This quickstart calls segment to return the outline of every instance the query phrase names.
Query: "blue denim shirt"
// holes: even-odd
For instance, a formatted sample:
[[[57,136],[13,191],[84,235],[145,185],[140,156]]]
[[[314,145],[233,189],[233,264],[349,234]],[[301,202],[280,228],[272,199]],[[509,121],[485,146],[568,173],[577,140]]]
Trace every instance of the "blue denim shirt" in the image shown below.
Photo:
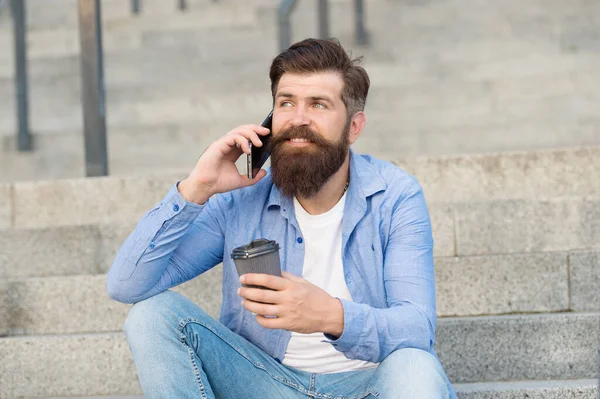
[[[432,233],[429,215],[421,187],[414,178],[394,165],[366,155],[358,155],[350,151],[350,183],[347,194],[342,225],[342,256],[345,280],[353,301],[342,300],[344,315],[344,331],[338,339],[326,335],[326,340],[349,358],[379,363],[394,350],[406,347],[422,349],[436,355],[433,349],[436,324],[436,312]],[[240,285],[236,268],[230,256],[232,249],[262,237],[280,242],[280,260],[283,269],[301,277],[305,250],[301,232],[295,217],[292,199],[283,196],[273,184],[269,170],[267,176],[253,186],[213,196],[204,206],[186,202],[180,195],[175,184],[155,207],[146,213],[120,249],[108,274],[107,290],[111,298],[124,303],[135,303],[194,278],[218,264],[223,263],[223,297],[220,320],[228,328],[252,342],[278,361],[283,359],[291,333],[284,330],[262,328],[253,315],[242,307],[236,291]]]

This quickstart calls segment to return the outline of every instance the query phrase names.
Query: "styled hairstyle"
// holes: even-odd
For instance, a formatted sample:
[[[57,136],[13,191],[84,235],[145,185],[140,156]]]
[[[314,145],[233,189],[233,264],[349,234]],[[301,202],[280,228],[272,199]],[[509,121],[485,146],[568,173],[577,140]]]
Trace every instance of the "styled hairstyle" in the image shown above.
[[[362,57],[351,59],[338,40],[334,38],[325,40],[311,38],[297,42],[274,58],[270,70],[271,89],[274,100],[281,76],[285,73],[304,74],[309,74],[321,72],[338,72],[344,83],[342,91],[342,100],[346,107],[348,118],[364,109],[370,85],[370,80],[367,73],[363,67],[356,65],[362,61]]]

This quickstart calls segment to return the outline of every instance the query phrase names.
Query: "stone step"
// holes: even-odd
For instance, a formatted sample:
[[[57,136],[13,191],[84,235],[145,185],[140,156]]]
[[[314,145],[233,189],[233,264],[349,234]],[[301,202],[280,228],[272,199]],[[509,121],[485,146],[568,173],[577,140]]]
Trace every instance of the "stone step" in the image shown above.
[[[352,147],[358,152],[371,154],[382,159],[398,160],[426,155],[437,160],[439,155],[474,153],[485,153],[484,161],[491,151],[504,150],[514,152],[514,148],[536,154],[541,150],[547,151],[560,148],[578,146],[597,146],[600,142],[600,136],[584,124],[580,127],[555,124],[549,131],[541,128],[550,122],[533,121],[519,128],[498,130],[494,128],[460,131],[448,128],[441,128],[437,131],[403,130],[392,124],[389,114],[379,117],[370,113],[368,123],[362,135]],[[264,110],[256,107],[251,115],[233,115],[226,119],[210,120],[183,125],[177,122],[150,126],[122,127],[108,126],[109,173],[114,176],[160,173],[171,169],[190,170],[201,153],[210,143],[236,126],[250,122],[261,121],[264,117]],[[50,135],[43,133],[33,135],[34,151],[22,153],[16,151],[16,136],[14,132],[9,136],[0,137],[3,142],[0,149],[0,182],[76,178],[85,176],[83,135],[81,131],[65,129]],[[558,171],[559,176],[578,174],[578,169],[567,165],[567,169]],[[70,125],[81,125],[81,115],[71,114]],[[589,180],[584,176],[579,176],[572,184],[579,187]],[[537,187],[537,183],[532,186],[523,185],[515,190],[520,191]],[[548,132],[542,140],[536,139],[540,131]],[[496,191],[484,182],[482,189]],[[151,109],[142,112],[154,119]],[[597,187],[597,179],[590,185],[593,192]],[[464,135],[475,138],[465,144]],[[459,186],[453,189],[459,194],[463,190]],[[530,170],[526,174],[538,175]],[[562,188],[567,185],[566,181],[561,183]],[[447,137],[442,137],[441,132],[447,133]],[[454,196],[451,191],[443,194]],[[500,174],[502,169],[494,169]],[[474,183],[464,183],[472,187]],[[58,123],[55,128],[62,129]],[[561,164],[560,160],[551,162]],[[590,176],[597,175],[595,170]],[[562,133],[569,131],[568,135]]]
[[[513,399],[517,398],[546,399],[563,399],[567,398],[588,399],[596,399],[598,392],[598,379],[588,379],[586,380],[560,380],[538,381],[520,381],[454,384],[453,386],[458,395],[459,399]],[[48,399],[143,399],[143,396],[96,396],[92,397],[64,397],[44,398]]]
[[[600,313],[581,314],[562,314],[503,316],[443,319],[439,321],[436,348],[450,380],[454,383],[489,381],[568,379],[595,379],[598,368],[597,345],[600,334]],[[0,376],[6,380],[1,381],[5,397],[51,396],[140,395],[140,391],[135,368],[123,332],[108,333],[11,337],[0,339],[0,354],[4,360],[0,365]],[[33,381],[30,376],[35,373],[36,377]],[[40,369],[39,364],[47,365]]]
[[[578,113],[571,117],[548,117],[555,123],[576,122],[575,116],[589,115],[595,121],[593,112],[600,101],[600,96],[595,95],[600,89],[600,84],[592,72],[578,74],[576,78],[567,73],[523,80],[518,78],[486,81],[419,82],[391,85],[379,76],[382,64],[373,63],[375,74],[367,105],[368,124],[385,122],[381,129],[394,130],[384,135],[395,136],[411,130],[468,126],[472,129],[505,124],[512,121],[522,126],[529,119],[542,116],[556,106],[577,107]],[[196,68],[186,59],[186,72],[172,71],[168,64],[161,69],[156,61],[135,62],[130,65],[115,68],[116,82],[107,79],[107,121],[109,128],[121,126],[150,126],[169,123],[178,125],[229,117],[233,106],[239,115],[248,115],[272,107],[267,72],[270,58],[265,57],[263,62],[257,62],[241,68],[240,77],[236,69],[229,81],[215,70],[233,69],[232,65],[221,64],[204,70],[204,65]],[[34,81],[31,87],[31,127],[33,132],[45,133],[81,130],[81,97],[79,76],[75,74],[55,78],[50,82],[45,78],[38,84]],[[9,94],[0,100],[0,134],[12,135],[16,124],[14,106],[14,82],[10,79],[0,80],[0,90]],[[144,77],[144,73],[137,70],[136,65],[144,65],[141,70],[151,69],[152,78]],[[465,119],[464,109],[472,109],[475,114],[469,119]],[[384,69],[393,74],[399,72],[394,70],[394,64],[387,64]],[[177,78],[157,79],[157,75],[174,74]],[[437,119],[432,121],[426,117],[436,110]],[[397,125],[398,117],[403,124],[401,130]],[[468,133],[463,133],[463,137],[473,139]],[[167,59],[173,59],[167,54],[160,54]],[[461,145],[468,150],[469,143]],[[496,138],[497,146],[503,141]],[[584,95],[587,101],[580,102]],[[192,75],[203,75],[199,79]],[[445,142],[453,141],[451,136]],[[528,94],[527,89],[536,94]]]
[[[0,336],[29,335],[45,335],[108,332],[121,331],[130,305],[121,303],[109,298],[106,289],[106,274],[98,275],[83,275],[21,279],[17,280],[0,280],[0,292],[4,292],[5,305],[2,311],[7,313],[0,320]],[[186,296],[198,304],[213,317],[218,318],[221,302],[222,267],[216,267],[210,271],[171,290]],[[84,269],[86,264],[81,264]]]
[[[577,12],[557,4],[542,9],[537,1],[525,7],[513,1],[500,5],[479,6],[466,10],[453,4],[431,4],[426,6],[385,1],[372,1],[367,8],[367,23],[370,30],[397,33],[388,35],[388,42],[404,45],[414,43],[416,49],[427,47],[438,47],[449,54],[463,48],[460,44],[471,41],[475,38],[492,37],[503,40],[498,43],[519,44],[523,47],[536,48],[545,43],[549,49],[552,44],[563,38],[565,47],[572,42],[583,41],[580,37],[561,37],[556,28],[557,24],[562,28],[565,36],[575,27],[590,25],[582,14],[595,11],[592,5],[573,7]],[[191,28],[202,24],[184,23],[187,17],[192,21],[200,19],[226,20],[228,8],[245,8],[257,14],[258,26],[268,30],[275,30],[275,15],[277,3],[272,1],[270,7],[264,7],[268,2],[262,2],[262,8],[240,2],[208,5],[184,14],[173,11],[172,3],[166,2],[159,10],[152,6],[146,7],[147,12],[136,18],[130,17],[127,5],[121,5],[117,8],[106,7],[104,15],[107,29],[116,22],[123,20],[133,27],[144,27],[144,21],[148,21],[147,26],[153,29],[160,29],[164,26],[172,29]],[[315,2],[299,2],[292,17],[295,38],[299,38],[316,35]],[[353,30],[352,7],[351,2],[334,2],[332,6],[331,31],[333,35],[348,34]],[[64,11],[69,11],[69,17],[60,19],[60,24],[40,26],[45,29],[72,28],[77,27],[75,7],[62,6]],[[31,15],[33,30],[38,30],[35,21],[39,15]],[[486,49],[485,55],[495,54],[503,49],[501,45],[495,52]],[[216,13],[216,18],[203,18],[206,13]],[[535,28],[528,26],[527,22],[535,17]],[[451,20],[442,17],[449,14],[454,16]],[[153,23],[157,17],[161,17],[161,23]],[[515,14],[515,9],[524,10],[519,14]],[[521,38],[526,33],[528,41]],[[496,29],[502,25],[506,29]],[[406,57],[412,54],[402,53]],[[445,44],[453,44],[451,48]]]
[[[396,113],[407,124],[414,127],[401,127],[391,114],[378,111],[374,104],[385,102],[385,97],[374,97],[371,107],[375,112],[368,112],[367,125],[355,147],[360,152],[393,154],[398,157],[425,155],[430,156],[498,151],[531,150],[579,146],[600,145],[600,137],[597,133],[593,118],[586,122],[576,122],[574,115],[561,121],[544,121],[541,115],[532,116],[512,127],[493,124],[489,126],[467,126],[462,130],[455,126],[425,127],[431,111],[420,111],[409,107]],[[180,137],[181,143],[170,136],[175,132],[192,133],[194,139],[209,131],[219,137],[238,125],[262,120],[271,107],[270,96],[254,95],[236,98],[232,94],[230,103],[242,111],[231,115],[227,102],[209,98],[195,100],[186,98],[112,103],[107,105],[108,139],[120,143],[127,142],[134,143],[126,148],[117,147],[115,156],[129,161],[124,164],[118,161],[110,162],[111,168],[143,173],[146,169],[144,157],[133,154],[137,145],[145,147],[144,154],[165,159],[153,164],[155,169],[172,168],[171,164],[180,162],[180,158],[169,153],[189,151],[188,137]],[[38,174],[55,178],[75,177],[83,174],[83,166],[61,167],[59,162],[53,167],[57,174],[53,175],[29,162],[31,158],[57,159],[56,152],[67,155],[61,159],[82,159],[82,111],[79,106],[48,105],[47,118],[32,118],[31,123],[34,134],[34,152],[25,154],[16,152],[14,115],[8,107],[1,112],[6,117],[0,124],[0,137],[4,142],[0,162],[7,165],[0,174],[0,181],[14,181],[16,177]],[[167,146],[153,142],[141,143],[149,133],[163,136],[156,139],[169,140]],[[459,124],[465,114],[455,110],[446,114],[445,118]],[[20,172],[12,171],[13,164],[25,164]],[[202,146],[198,148],[198,155],[206,147]],[[486,116],[482,115],[479,120],[482,124]],[[547,132],[540,139],[540,131]],[[412,109],[412,115],[407,114]]]
[[[117,251],[135,226],[137,221],[130,220],[126,222],[122,220],[118,223],[31,228],[0,229],[0,260],[11,267],[0,270],[0,278],[15,279],[34,277],[84,275],[106,273],[112,262]],[[461,255],[462,261],[455,263],[453,242],[454,238],[452,231],[455,226],[439,219],[445,215],[434,208],[432,211],[435,245],[434,254],[438,260],[438,272],[442,264],[450,276],[443,277],[452,280],[458,279],[449,272],[455,268],[463,268],[465,283],[469,283],[467,275],[477,274],[476,264],[489,265],[495,264],[502,272],[502,278],[508,278],[512,269],[511,263],[519,265],[523,263],[529,264],[528,268],[537,263],[537,256],[547,256],[542,253],[518,253],[494,256],[486,255],[479,257]],[[588,253],[593,254],[593,250],[567,251],[557,252],[553,255],[562,260],[557,264],[563,264],[568,255],[573,273],[576,260]],[[582,259],[576,262],[583,262],[582,276],[593,275],[595,261]],[[530,271],[533,273],[548,273],[540,265]],[[593,287],[595,282],[588,280]],[[454,302],[453,307],[460,305]]]
[[[91,228],[81,239],[62,228],[54,237],[61,233],[70,239],[66,244],[57,243],[47,247],[48,237],[33,234],[14,244],[17,250],[9,251],[8,256],[3,255],[2,264],[10,265],[0,277],[0,292],[4,292],[4,317],[0,317],[0,335],[34,335],[120,331],[128,306],[108,298],[105,274],[96,274],[100,268],[105,273],[112,262],[110,258],[100,265],[97,258],[103,244],[98,243],[99,236],[90,234]],[[600,272],[600,251],[579,251],[571,253],[547,253],[466,257],[438,257],[435,261],[437,304],[437,312],[440,317],[542,312],[581,311],[600,311]],[[219,311],[222,279],[220,266],[177,287],[191,299],[204,307],[212,315],[217,316]],[[115,243],[109,252],[116,252],[121,243]],[[27,270],[36,277],[22,277]],[[23,250],[36,247],[36,252]]]
[[[572,195],[547,199],[497,199],[450,203],[429,202],[429,206],[436,245],[435,254],[439,256],[456,256],[509,253],[564,251],[578,249],[595,248],[600,240],[600,232],[596,227],[600,221],[599,197]],[[22,182],[4,186],[0,193],[3,199],[0,203],[0,228],[38,228],[95,224],[108,224],[131,225],[136,222],[161,199],[175,182],[184,178],[188,173],[180,172],[145,177],[100,178],[31,182]]]
[[[103,1],[101,11],[104,31],[129,29],[136,30],[142,29],[155,30],[187,29],[194,28],[198,29],[214,27],[234,27],[246,24],[256,26],[256,11],[259,5],[241,1],[233,2],[229,1],[209,2],[188,1],[189,7],[187,12],[180,12],[177,8],[175,2],[145,1],[140,2],[143,7],[142,12],[137,16],[130,13],[130,3],[117,0]],[[68,1],[53,0],[50,8],[45,1],[27,1],[27,27],[30,34],[35,34],[41,32],[77,32],[79,27],[78,5]],[[11,28],[10,24],[2,24],[2,33],[9,33]]]
[[[424,6],[391,2],[372,2],[367,13],[369,28],[374,39],[371,46],[380,48],[377,53],[385,53],[389,60],[397,58],[405,65],[420,62],[420,69],[428,69],[432,76],[477,75],[489,77],[489,73],[502,75],[543,74],[547,71],[557,70],[578,61],[586,62],[589,69],[593,69],[598,57],[574,49],[594,39],[569,34],[572,30],[586,25],[586,6],[579,5],[577,13],[558,4],[541,8],[535,1],[524,10],[522,5],[511,2],[501,5],[457,9],[452,3],[430,5],[424,14]],[[130,27],[126,34],[119,31],[112,33],[110,22],[106,28],[105,43],[107,50],[124,46],[127,50],[145,48],[154,43],[164,44],[163,40],[150,40],[141,47],[139,36],[146,32],[140,27],[136,27],[136,21],[142,21],[146,18],[128,18],[127,7],[119,6],[120,18],[127,18],[128,24],[123,27]],[[53,56],[79,51],[75,35],[55,29],[39,33],[41,44],[30,50],[34,58],[37,48],[43,57],[45,52],[53,51]],[[301,1],[294,15],[295,39],[316,35],[314,3]],[[332,19],[332,34],[340,36],[345,44],[352,42],[350,38],[352,23],[351,16],[351,5],[346,2],[333,5],[336,17]],[[189,43],[196,46],[199,39],[193,35],[180,35],[176,23],[164,23],[164,12],[160,10],[161,23],[149,22],[156,39],[156,32],[178,36],[176,40],[166,40],[172,43]],[[274,6],[265,10],[260,8],[258,12],[260,22],[255,32],[272,45],[276,43],[274,16]],[[539,31],[529,31],[528,41],[523,39],[521,34],[515,34],[512,29],[522,30],[528,28],[526,21],[537,16],[535,26]],[[195,20],[206,20],[204,12],[218,12],[223,5],[208,7],[200,12],[201,18],[190,18],[193,28],[200,25]],[[177,13],[166,17],[167,21],[184,19]],[[249,51],[247,45],[242,45],[231,54]],[[454,16],[451,22],[439,16],[449,12]],[[65,35],[63,40],[49,40],[50,36]],[[489,28],[500,25],[509,27],[505,31]],[[212,41],[228,34],[210,35]],[[53,43],[60,43],[58,50],[51,50]],[[33,31],[31,41],[35,42],[38,32]],[[523,10],[522,14],[514,15],[514,9]],[[565,37],[557,37],[556,31],[562,31]],[[552,57],[552,62],[545,62],[544,57]],[[262,47],[254,45],[251,49],[256,50]],[[164,31],[163,26],[170,27],[170,31]],[[190,31],[190,27],[179,22],[185,28]],[[10,39],[6,38],[6,45],[10,45]],[[558,52],[560,46],[568,47]],[[367,48],[362,51],[375,53]],[[554,13],[562,16],[558,20]],[[210,18],[217,21],[224,18]]]
[[[538,381],[524,381],[485,383],[455,384],[454,387],[460,399],[514,399],[518,398],[541,399],[564,399],[568,398],[587,399],[596,399],[598,396],[598,379],[590,379],[588,380],[560,380]]]

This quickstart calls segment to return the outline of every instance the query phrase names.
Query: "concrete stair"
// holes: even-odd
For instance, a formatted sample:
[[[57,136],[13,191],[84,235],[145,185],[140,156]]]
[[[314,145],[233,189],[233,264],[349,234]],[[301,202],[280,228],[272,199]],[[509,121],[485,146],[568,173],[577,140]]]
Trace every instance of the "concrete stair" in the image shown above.
[[[600,249],[567,253],[555,252],[509,255],[496,255],[469,257],[436,257],[436,281],[438,312],[439,317],[487,315],[500,315],[520,313],[575,312],[600,312],[598,289],[600,282],[597,277],[597,269],[600,258]],[[0,321],[0,335],[10,336],[119,331],[130,306],[110,300],[106,293],[106,274],[84,269],[74,269],[63,275],[13,278],[9,276],[1,276],[0,287],[4,293],[5,313]],[[213,316],[218,317],[221,297],[221,267],[217,266],[209,273],[187,282],[180,287],[183,294],[199,304]],[[84,262],[77,258],[78,265],[94,267],[94,261]]]
[[[597,395],[598,345],[600,338],[600,240],[594,226],[600,225],[598,210],[598,147],[545,151],[418,158],[393,161],[419,178],[428,198],[436,242],[436,280],[438,319],[436,350],[461,398],[591,398]],[[121,328],[130,306],[111,300],[106,293],[106,274],[117,250],[136,223],[184,173],[174,172],[145,176],[22,182],[0,186],[1,203],[0,254],[0,278],[0,351],[0,398],[118,395],[140,395],[136,372]],[[174,288],[216,317],[219,313],[221,276],[219,266],[205,274]]]
[[[597,350],[600,318],[598,313],[576,314],[512,316],[491,316],[474,318],[440,319],[436,348],[452,382],[496,381],[522,379],[540,380],[555,379],[594,379],[598,365]],[[136,374],[127,343],[122,332],[11,337],[0,339],[0,352],[5,360],[0,367],[0,375],[8,375],[3,389],[13,397],[26,396],[56,396],[114,394],[139,394]],[[39,369],[38,364],[52,364],[51,368]],[[35,371],[35,384],[28,381]],[[15,374],[14,367],[21,371]]]
[[[520,398],[543,399],[563,399],[567,398],[586,399],[593,399],[597,398],[597,380],[550,380],[548,381],[525,382],[521,381],[493,383],[475,383],[457,384],[454,386],[461,399],[485,398],[486,399],[513,399]],[[55,397],[46,399],[90,399],[94,398],[101,399],[142,399],[142,396],[101,396],[95,396],[93,397],[65,397],[61,398]]]
[[[563,399],[567,398],[586,399],[593,399],[597,398],[597,380],[550,380],[548,381],[537,381],[533,382],[521,381],[493,383],[476,383],[456,384],[455,388],[461,399],[485,398],[486,399],[513,399],[520,398],[543,399]],[[101,399],[142,399],[142,396],[101,396],[92,397],[46,398],[50,399],[90,399],[94,398]]]
[[[372,44],[369,48],[352,45],[352,8],[349,1],[332,1],[331,32],[357,55],[363,54],[373,85],[367,107],[369,124],[356,147],[362,151],[406,156],[488,152],[600,144],[598,110],[600,88],[596,73],[600,62],[597,36],[588,16],[600,15],[597,4],[581,1],[569,5],[538,0],[524,5],[515,0],[494,4],[478,2],[466,9],[455,2],[408,3],[389,0],[370,0],[367,15]],[[141,16],[130,17],[128,4],[115,0],[103,2],[110,172],[117,175],[152,172],[190,166],[208,143],[237,125],[262,120],[271,104],[266,70],[277,51],[275,16],[277,1],[191,1],[189,13],[179,13],[172,2],[146,1]],[[31,122],[36,151],[28,154],[15,153],[15,119],[11,51],[0,53],[0,105],[0,134],[1,138],[0,181],[48,179],[58,177],[80,177],[84,174],[76,9],[70,1],[54,0],[51,13],[41,0],[28,1],[30,18]],[[293,15],[293,38],[298,39],[316,35],[315,2],[301,2]],[[12,47],[10,24],[0,19],[0,47]]]
[[[586,1],[474,2],[407,2],[368,0],[367,16],[372,46],[358,47],[352,44],[352,11],[348,0],[332,0],[332,33],[357,55],[363,55],[372,83],[367,109],[368,126],[353,148],[392,162],[417,177],[425,190],[434,229],[438,323],[436,349],[461,399],[554,398],[597,398],[600,362],[600,150],[598,24],[600,3]],[[143,14],[132,18],[127,1],[103,0],[109,151],[111,177],[83,179],[83,150],[76,8],[70,0],[28,0],[32,123],[36,152],[15,153],[12,51],[0,53],[0,246],[0,398],[142,398],[122,326],[130,306],[110,299],[106,292],[106,275],[116,252],[139,219],[160,200],[175,182],[185,177],[206,146],[238,124],[261,121],[270,106],[268,66],[277,49],[274,0],[191,0],[188,14],[177,12],[172,1],[144,0]],[[207,273],[171,289],[183,294],[217,318],[221,299],[221,269],[219,265]],[[316,35],[315,2],[301,2],[293,16],[294,40]],[[11,49],[12,39],[6,13],[0,12],[0,48]]]

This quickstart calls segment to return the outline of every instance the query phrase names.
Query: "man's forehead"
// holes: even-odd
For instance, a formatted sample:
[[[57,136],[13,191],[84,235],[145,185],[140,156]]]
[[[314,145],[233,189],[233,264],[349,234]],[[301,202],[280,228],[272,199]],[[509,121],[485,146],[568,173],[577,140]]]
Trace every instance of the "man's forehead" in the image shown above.
[[[277,86],[277,90],[276,95],[284,92],[288,94],[303,96],[306,95],[311,95],[322,93],[337,97],[341,95],[341,91],[343,87],[343,81],[339,73],[333,72],[321,72],[309,74],[300,74],[286,73],[282,75]]]

